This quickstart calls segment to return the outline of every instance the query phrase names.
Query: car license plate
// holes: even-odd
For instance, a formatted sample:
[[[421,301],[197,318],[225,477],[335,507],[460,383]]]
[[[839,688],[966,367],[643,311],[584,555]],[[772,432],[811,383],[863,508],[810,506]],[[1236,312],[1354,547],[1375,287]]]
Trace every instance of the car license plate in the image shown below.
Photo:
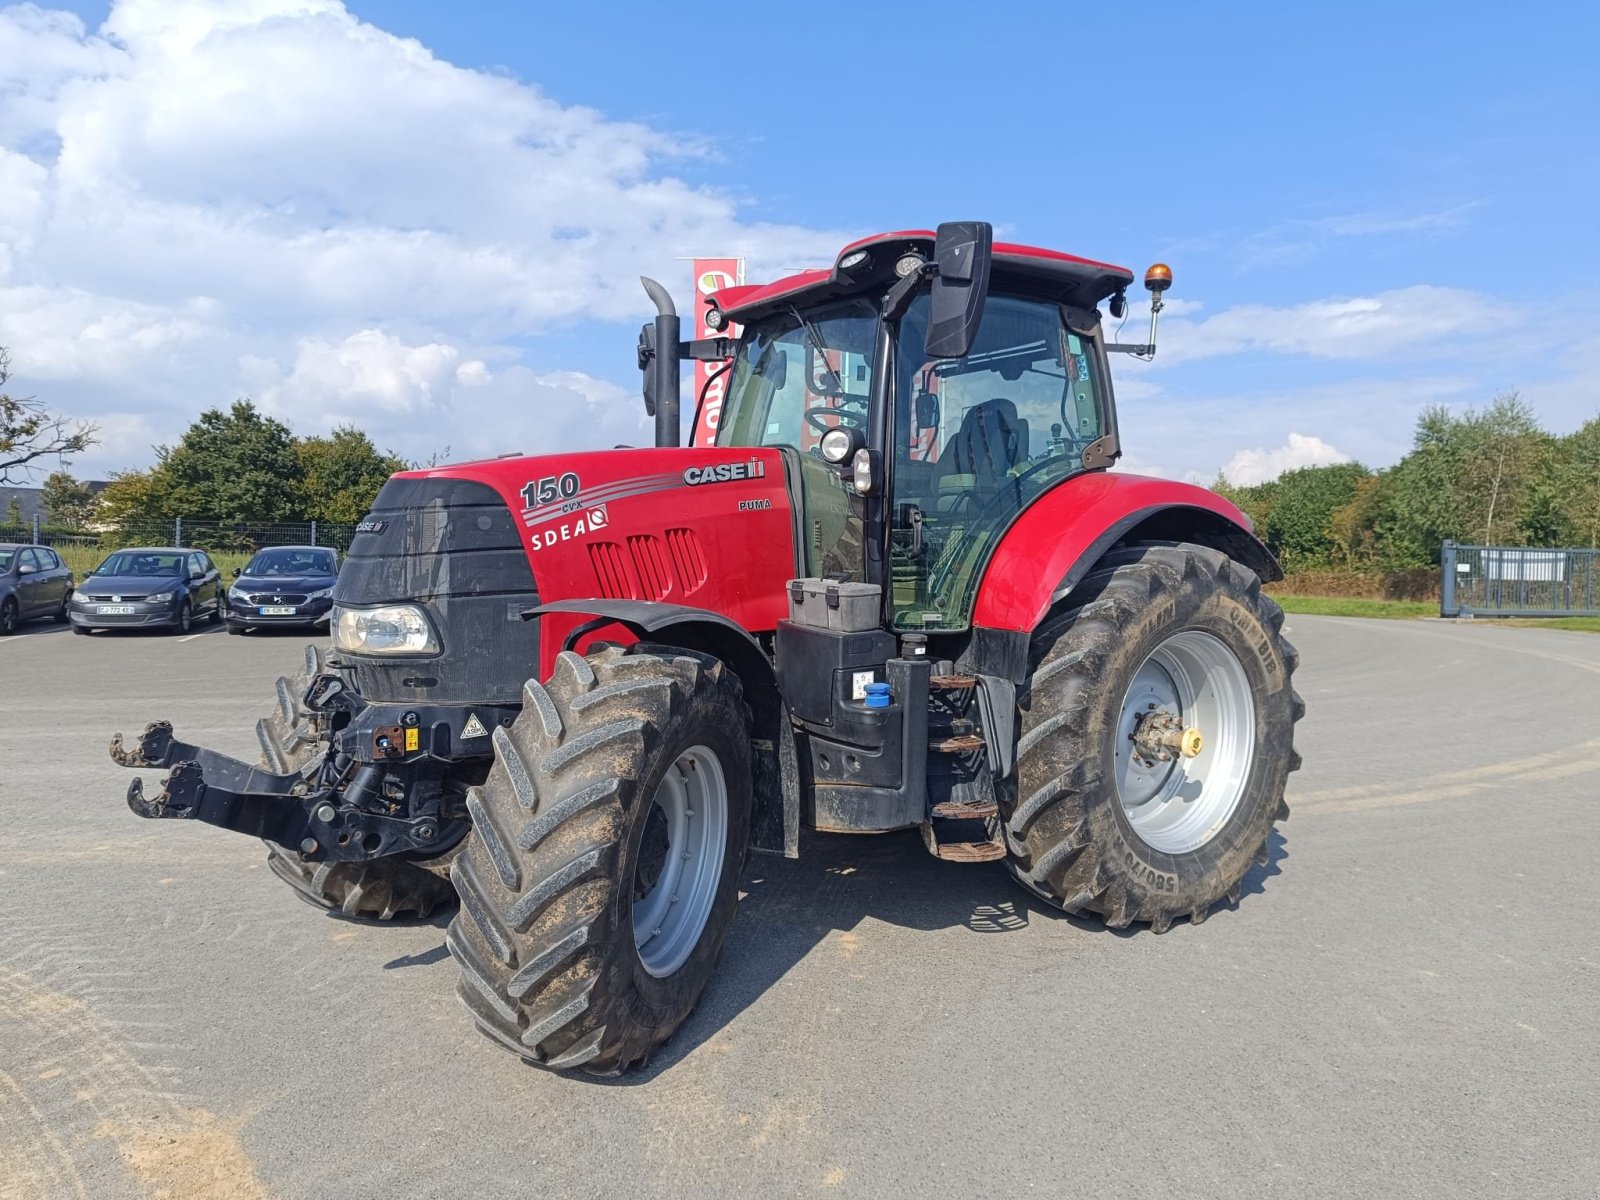
[[[97,608],[97,615],[131,615],[135,613],[135,608],[131,605],[99,605]]]
[[[297,611],[296,607],[292,606],[265,606],[259,608],[259,615],[266,616],[286,616],[295,615]]]

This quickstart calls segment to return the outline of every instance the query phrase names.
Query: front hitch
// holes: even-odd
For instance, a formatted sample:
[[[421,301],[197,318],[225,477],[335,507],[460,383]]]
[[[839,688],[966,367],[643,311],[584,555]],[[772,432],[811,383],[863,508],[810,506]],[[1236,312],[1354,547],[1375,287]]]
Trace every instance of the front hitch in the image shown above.
[[[146,798],[141,778],[133,779],[126,793],[127,804],[137,816],[153,819],[193,819],[296,849],[305,860],[358,861],[437,848],[443,823],[434,815],[399,817],[367,811],[352,801],[376,794],[382,772],[370,765],[358,766],[340,789],[298,772],[279,774],[176,739],[169,721],[150,724],[131,749],[118,733],[109,744],[111,758],[124,767],[169,768],[158,795]]]

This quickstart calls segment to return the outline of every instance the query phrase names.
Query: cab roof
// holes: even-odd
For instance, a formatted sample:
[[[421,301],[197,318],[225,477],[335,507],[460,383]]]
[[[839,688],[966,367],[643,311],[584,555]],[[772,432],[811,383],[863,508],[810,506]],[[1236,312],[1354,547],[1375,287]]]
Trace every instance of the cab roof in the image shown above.
[[[803,271],[769,283],[723,288],[708,300],[732,321],[746,322],[793,305],[846,296],[885,286],[894,279],[894,262],[912,252],[931,259],[936,235],[932,230],[906,230],[873,235],[848,244],[839,251],[833,267]],[[993,276],[995,283],[1089,309],[1132,283],[1134,274],[1126,268],[1048,249],[1005,242],[993,243]],[[838,264],[858,251],[867,251],[867,260],[846,271]]]

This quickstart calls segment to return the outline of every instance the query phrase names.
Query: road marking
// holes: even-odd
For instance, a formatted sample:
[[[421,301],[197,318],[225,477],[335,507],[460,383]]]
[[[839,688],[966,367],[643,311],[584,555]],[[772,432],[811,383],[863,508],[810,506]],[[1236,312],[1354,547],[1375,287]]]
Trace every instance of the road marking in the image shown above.
[[[215,628],[184,636],[177,639],[178,642],[188,642],[200,637],[212,635],[216,632]]]
[[[1517,759],[1439,775],[1423,787],[1398,790],[1391,784],[1357,785],[1288,795],[1294,811],[1352,812],[1461,798],[1507,782],[1523,783],[1552,781],[1578,775],[1600,773],[1600,737],[1574,746]]]

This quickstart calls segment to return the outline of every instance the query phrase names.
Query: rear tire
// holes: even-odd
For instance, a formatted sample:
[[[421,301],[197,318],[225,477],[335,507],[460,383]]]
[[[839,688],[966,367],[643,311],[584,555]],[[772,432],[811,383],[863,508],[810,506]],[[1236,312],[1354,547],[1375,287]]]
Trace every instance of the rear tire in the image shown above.
[[[522,712],[510,728],[495,730],[496,763],[484,785],[468,793],[473,829],[452,874],[463,903],[446,940],[462,971],[458,992],[482,1031],[527,1061],[544,1067],[613,1075],[642,1062],[687,1019],[710,976],[736,907],[737,887],[748,843],[752,790],[748,715],[737,676],[714,658],[668,647],[643,646],[561,654],[548,688],[529,682]]]
[[[353,920],[380,922],[401,918],[423,919],[454,901],[450,882],[409,860],[390,858],[345,863],[307,862],[295,851],[264,839],[270,869],[307,902]],[[260,765],[278,774],[310,770],[320,757],[322,743],[301,700],[314,675],[321,671],[321,654],[315,646],[307,646],[305,672],[292,677],[280,677],[276,685],[277,704],[271,714],[257,723],[257,737],[262,751]]]
[[[64,624],[68,622],[70,618],[70,605],[72,594],[70,591],[64,595],[61,603],[53,618],[54,622],[58,624]]]
[[[1268,861],[1267,841],[1275,821],[1289,816],[1284,797],[1287,774],[1301,765],[1292,743],[1293,727],[1305,710],[1290,681],[1299,656],[1282,636],[1283,613],[1247,567],[1208,547],[1181,544],[1140,546],[1117,552],[1075,589],[1073,606],[1048,619],[1034,635],[1032,676],[1023,691],[1016,792],[1002,808],[1009,870],[1024,887],[1069,913],[1098,912],[1113,929],[1144,921],[1160,933],[1181,915],[1198,925],[1221,898],[1237,903],[1246,871]],[[1198,729],[1196,711],[1207,715],[1203,749],[1189,759],[1173,748],[1169,759],[1130,760],[1132,735],[1146,709],[1159,713],[1163,688],[1175,689],[1174,715]]]

